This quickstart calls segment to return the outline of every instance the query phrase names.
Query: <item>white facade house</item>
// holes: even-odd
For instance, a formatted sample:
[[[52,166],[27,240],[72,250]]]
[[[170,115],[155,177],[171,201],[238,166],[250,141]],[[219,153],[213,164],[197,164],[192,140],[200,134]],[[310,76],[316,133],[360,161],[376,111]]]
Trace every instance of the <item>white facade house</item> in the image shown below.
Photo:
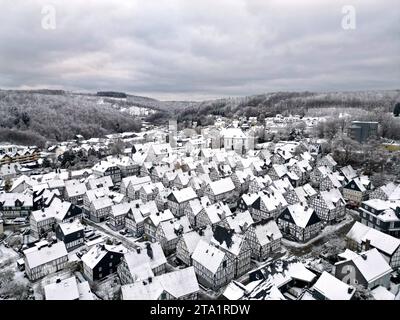
[[[25,271],[29,279],[33,281],[41,278],[49,274],[51,274],[61,270],[67,266],[69,259],[67,250],[65,244],[62,242],[56,242],[58,243],[46,245],[42,247],[35,246],[31,248],[24,251]]]

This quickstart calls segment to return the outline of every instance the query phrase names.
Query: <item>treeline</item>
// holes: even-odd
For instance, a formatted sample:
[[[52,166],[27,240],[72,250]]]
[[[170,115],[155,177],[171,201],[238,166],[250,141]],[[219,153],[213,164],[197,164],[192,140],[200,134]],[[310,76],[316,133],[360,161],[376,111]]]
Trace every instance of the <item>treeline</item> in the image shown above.
[[[185,108],[185,110],[177,110],[175,113],[179,121],[201,121],[200,119],[209,115],[229,117],[227,118],[244,116],[248,117],[252,116],[257,117],[262,116],[274,116],[278,114],[295,114],[304,115],[309,109],[326,108],[353,108],[373,111],[378,109],[387,112],[393,112],[394,105],[400,98],[400,90],[394,90],[392,91],[351,92],[323,93],[301,92],[281,92],[238,98],[221,99],[217,100],[204,102]]]
[[[125,98],[127,97],[126,93],[121,92],[107,91],[99,91],[98,93],[97,91],[97,96],[107,97],[120,98]]]
[[[47,95],[34,93],[20,92],[0,91],[0,140],[24,144],[42,144],[48,140],[63,141],[73,138],[75,134],[80,134],[87,138],[104,136],[105,134],[128,131],[140,131],[141,125],[141,121],[137,118],[128,114],[119,112],[109,104],[98,104],[98,98],[91,96],[69,94],[57,95]]]

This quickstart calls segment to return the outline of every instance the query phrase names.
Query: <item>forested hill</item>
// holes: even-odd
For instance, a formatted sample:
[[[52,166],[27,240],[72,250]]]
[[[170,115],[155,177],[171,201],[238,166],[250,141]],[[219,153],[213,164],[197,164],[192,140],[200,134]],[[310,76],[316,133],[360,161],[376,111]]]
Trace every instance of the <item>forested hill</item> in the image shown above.
[[[43,145],[47,140],[61,141],[70,139],[77,134],[82,134],[85,138],[98,137],[111,133],[127,131],[135,131],[140,129],[140,119],[128,113],[121,111],[133,106],[155,110],[146,120],[155,123],[165,123],[169,117],[175,117],[181,122],[197,121],[201,125],[211,124],[213,120],[208,115],[219,115],[227,117],[248,116],[264,117],[284,113],[304,114],[312,110],[321,110],[322,114],[329,109],[340,108],[350,108],[361,109],[374,112],[392,112],[396,102],[400,101],[400,90],[345,92],[317,93],[309,92],[277,92],[244,97],[237,97],[197,102],[193,101],[161,101],[151,98],[122,93],[104,92],[99,94],[93,93],[76,93],[59,90],[48,90],[44,89],[32,91],[0,90],[0,142],[8,142]]]
[[[385,91],[370,91],[348,92],[315,93],[311,92],[281,92],[234,98],[221,99],[210,101],[205,101],[191,107],[186,108],[176,113],[179,121],[194,120],[204,122],[208,115],[219,115],[227,117],[244,116],[274,116],[279,113],[284,114],[304,114],[308,111],[313,109],[352,108],[363,109],[369,111],[379,110],[381,111],[392,112],[396,101],[400,101],[400,90],[389,90]]]
[[[47,140],[61,141],[73,138],[77,134],[81,134],[86,138],[103,136],[110,133],[140,130],[140,120],[128,114],[119,112],[117,107],[118,103],[105,102],[102,98],[93,95],[77,94],[60,91],[48,91],[44,90],[34,91],[6,91],[0,90],[0,142],[11,142],[15,143],[44,145]]]

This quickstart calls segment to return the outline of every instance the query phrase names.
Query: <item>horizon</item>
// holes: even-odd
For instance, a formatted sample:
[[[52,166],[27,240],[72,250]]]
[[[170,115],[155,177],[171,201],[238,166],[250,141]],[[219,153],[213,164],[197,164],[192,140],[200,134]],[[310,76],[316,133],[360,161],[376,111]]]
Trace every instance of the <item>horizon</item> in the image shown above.
[[[97,96],[97,92],[114,92],[123,93],[129,96],[144,98],[155,100],[161,102],[200,102],[217,100],[230,99],[238,99],[247,97],[251,97],[261,95],[265,95],[279,93],[300,93],[323,94],[329,94],[342,93],[347,94],[356,93],[377,92],[400,91],[400,88],[378,89],[342,90],[338,91],[339,90],[329,91],[330,90],[322,91],[313,91],[309,90],[293,91],[285,91],[283,90],[266,92],[262,92],[249,95],[223,96],[206,99],[193,100],[189,99],[171,100],[166,100],[160,99],[150,96],[146,96],[129,92],[125,92],[117,90],[111,90],[103,89],[95,91],[90,91],[76,90],[78,91],[65,90],[61,88],[56,88],[52,89],[39,87],[41,88],[30,89],[12,88],[8,89],[0,88],[0,91],[33,91],[31,92],[48,90],[51,91],[63,91],[66,93],[86,95],[92,95]],[[39,94],[45,94],[44,92]]]

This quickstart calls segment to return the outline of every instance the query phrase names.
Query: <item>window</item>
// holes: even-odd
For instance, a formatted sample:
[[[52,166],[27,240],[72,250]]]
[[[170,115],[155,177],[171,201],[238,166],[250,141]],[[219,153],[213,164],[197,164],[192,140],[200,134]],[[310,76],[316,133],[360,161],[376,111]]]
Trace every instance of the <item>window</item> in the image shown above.
[[[112,267],[112,262],[110,262],[109,265],[109,267]]]
[[[224,268],[226,268],[227,264],[227,261],[223,261],[222,266]]]
[[[102,273],[99,273],[99,278],[102,278]]]
[[[113,255],[111,255],[110,258],[113,259]]]
[[[99,270],[97,271],[101,272],[102,271],[102,267],[99,267]]]

